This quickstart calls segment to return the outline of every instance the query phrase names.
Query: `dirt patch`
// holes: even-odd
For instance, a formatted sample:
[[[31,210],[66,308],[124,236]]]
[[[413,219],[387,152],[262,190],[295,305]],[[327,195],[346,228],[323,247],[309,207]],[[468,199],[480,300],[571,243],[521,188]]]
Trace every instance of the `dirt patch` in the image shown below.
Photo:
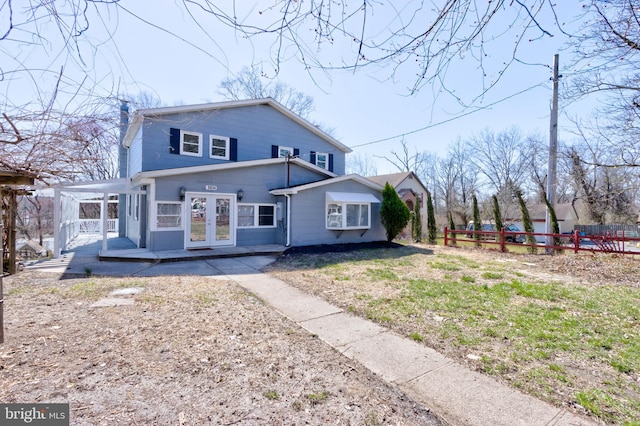
[[[77,278],[61,280],[56,275],[27,271],[5,279],[5,343],[0,346],[0,400],[4,402],[70,402],[72,424],[109,425],[160,424],[347,424],[362,425],[371,424],[433,425],[439,423],[429,411],[283,317],[231,281],[208,277],[110,278]],[[125,298],[134,303],[92,308],[93,303],[108,297]],[[113,294],[114,289],[143,288],[139,293],[125,291]]]

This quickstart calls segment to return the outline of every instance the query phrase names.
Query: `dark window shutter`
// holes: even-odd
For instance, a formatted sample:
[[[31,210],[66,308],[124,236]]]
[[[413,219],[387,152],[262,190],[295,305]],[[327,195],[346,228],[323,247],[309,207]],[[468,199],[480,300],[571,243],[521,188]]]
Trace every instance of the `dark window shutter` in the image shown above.
[[[170,148],[169,152],[172,154],[180,154],[180,129],[172,128],[170,128]]]
[[[295,157],[299,157],[300,154],[299,149],[295,148],[293,150],[293,156]]]
[[[278,146],[274,145],[272,145],[271,157],[274,158],[278,158]]]
[[[236,138],[230,138],[230,152],[229,157],[230,161],[237,161],[237,157],[238,141]]]
[[[315,151],[311,151],[310,154],[310,161],[312,164],[316,164],[316,153]]]
[[[329,171],[332,172],[333,172],[334,166],[334,159],[333,154],[329,154]]]

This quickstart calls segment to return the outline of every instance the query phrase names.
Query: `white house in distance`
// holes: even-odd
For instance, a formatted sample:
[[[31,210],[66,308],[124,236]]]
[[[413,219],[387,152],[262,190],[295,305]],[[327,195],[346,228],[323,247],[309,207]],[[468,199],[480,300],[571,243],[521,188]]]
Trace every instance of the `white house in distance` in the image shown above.
[[[575,208],[571,203],[557,203],[554,208],[559,227],[560,233],[572,232],[579,219],[579,217]],[[546,206],[543,202],[535,205],[528,207],[529,214],[533,224],[535,233],[546,233]],[[504,220],[513,223],[521,230],[524,230],[524,228],[521,217],[519,216],[516,218]],[[542,235],[537,238],[541,241],[545,239]]]

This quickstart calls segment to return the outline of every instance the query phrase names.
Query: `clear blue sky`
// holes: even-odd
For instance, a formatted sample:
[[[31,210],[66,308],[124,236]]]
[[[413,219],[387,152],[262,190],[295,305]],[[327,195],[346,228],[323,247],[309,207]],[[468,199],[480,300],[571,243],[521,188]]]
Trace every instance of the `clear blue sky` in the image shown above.
[[[400,147],[400,135],[405,134],[408,145],[414,150],[444,153],[449,143],[460,137],[464,139],[487,128],[499,131],[511,126],[519,126],[525,133],[537,131],[547,137],[551,94],[551,67],[554,53],[561,53],[561,64],[570,62],[569,54],[559,52],[566,39],[559,31],[552,31],[555,37],[531,42],[525,40],[520,44],[519,59],[534,65],[513,64],[497,86],[475,105],[486,108],[477,112],[462,107],[447,94],[428,86],[411,96],[408,89],[416,71],[404,66],[392,77],[392,68],[363,68],[356,72],[335,71],[330,73],[313,70],[309,73],[295,57],[283,62],[277,78],[298,90],[313,97],[316,107],[310,118],[333,130],[333,135],[360,155],[385,156]],[[151,8],[149,2],[121,0],[122,6],[147,21],[143,22],[122,9],[111,8],[111,13],[90,14],[86,41],[80,47],[85,64],[53,54],[43,55],[39,49],[29,54],[22,46],[14,53],[1,44],[3,55],[12,55],[29,66],[58,70],[63,62],[68,75],[81,79],[78,69],[89,69],[89,76],[99,83],[97,93],[116,90],[123,96],[141,91],[152,91],[167,105],[211,102],[223,100],[216,90],[220,81],[253,64],[262,64],[267,72],[272,72],[273,39],[248,39],[204,14],[196,15],[202,28],[198,28],[181,3],[168,0],[155,0]],[[453,62],[443,77],[458,96],[469,100],[481,92],[482,80],[476,59],[467,57]],[[514,47],[513,35],[506,33],[495,41],[487,40],[489,54],[485,59],[488,75],[484,82],[490,82]],[[320,45],[320,55],[327,60],[335,61],[352,55],[348,48],[338,42]],[[568,22],[580,12],[579,4],[558,6],[563,22]],[[377,161],[379,174],[397,171],[385,161]],[[6,81],[2,90],[6,97],[19,87],[15,81],[9,90]],[[43,34],[56,31],[55,26],[40,24]],[[534,36],[541,33],[534,28],[529,32]],[[104,27],[114,33],[111,40]],[[571,70],[560,70],[569,78]],[[30,89],[22,89],[22,94],[28,94]]]

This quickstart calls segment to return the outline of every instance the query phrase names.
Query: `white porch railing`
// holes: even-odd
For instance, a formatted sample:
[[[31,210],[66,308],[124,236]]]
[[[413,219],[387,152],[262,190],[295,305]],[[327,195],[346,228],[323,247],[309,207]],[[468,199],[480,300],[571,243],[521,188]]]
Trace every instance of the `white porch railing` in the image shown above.
[[[79,233],[102,233],[102,219],[79,219]],[[108,219],[107,224],[107,232],[118,232],[118,219]]]

